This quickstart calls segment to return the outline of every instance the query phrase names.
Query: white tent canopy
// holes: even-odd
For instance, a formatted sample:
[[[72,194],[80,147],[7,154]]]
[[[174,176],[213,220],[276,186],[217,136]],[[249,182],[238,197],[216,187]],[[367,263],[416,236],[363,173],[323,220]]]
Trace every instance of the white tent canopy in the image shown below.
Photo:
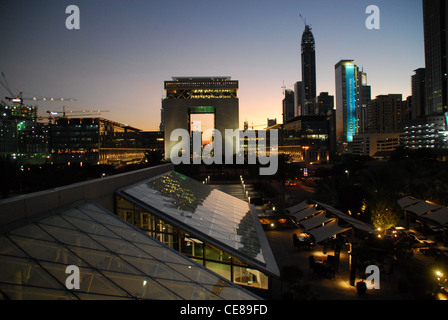
[[[313,229],[307,232],[313,236],[315,241],[313,242],[318,243],[332,237],[336,235],[337,234],[344,232],[351,229],[352,228],[343,228],[339,226],[336,220],[333,220],[333,221],[321,227]]]
[[[312,229],[319,226],[323,224],[334,220],[334,218],[330,218],[326,217],[325,213],[323,212],[322,212],[318,214],[307,219],[302,220],[298,223],[303,227],[305,231]]]

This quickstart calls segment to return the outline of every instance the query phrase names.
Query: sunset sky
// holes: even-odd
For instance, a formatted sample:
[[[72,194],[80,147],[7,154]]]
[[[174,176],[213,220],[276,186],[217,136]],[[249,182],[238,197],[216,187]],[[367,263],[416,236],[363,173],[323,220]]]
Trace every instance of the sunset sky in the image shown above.
[[[0,5],[0,71],[4,72],[11,88],[16,92],[23,90],[24,96],[77,98],[76,102],[38,103],[40,115],[45,116],[47,110],[61,110],[64,104],[68,110],[99,109],[108,110],[102,117],[146,130],[157,130],[160,122],[161,100],[164,94],[163,83],[173,76],[230,76],[239,82],[239,104],[241,129],[245,119],[254,125],[265,124],[268,118],[276,118],[281,123],[282,113],[283,84],[291,90],[295,82],[301,80],[300,41],[304,26],[299,13],[311,24],[316,43],[317,93],[324,92],[335,93],[334,65],[341,59],[354,59],[355,63],[367,73],[368,84],[372,86],[372,98],[379,94],[402,93],[404,99],[411,94],[411,76],[414,70],[424,66],[423,18],[421,0],[269,0],[230,0],[226,1],[208,0],[83,0],[53,0],[45,1],[1,0]],[[73,4],[80,8],[80,30],[69,30],[65,28],[66,7]],[[376,4],[380,10],[380,30],[369,30],[364,26],[368,15],[364,12],[369,4]],[[9,93],[1,87],[0,94],[2,100]]]

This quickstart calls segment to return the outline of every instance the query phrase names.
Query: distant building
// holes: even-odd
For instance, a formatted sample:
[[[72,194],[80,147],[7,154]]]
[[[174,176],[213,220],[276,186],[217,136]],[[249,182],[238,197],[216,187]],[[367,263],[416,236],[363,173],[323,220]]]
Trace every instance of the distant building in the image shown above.
[[[321,92],[317,98],[316,99],[316,115],[328,115],[328,113],[333,111],[334,109],[334,96],[328,94],[328,92]]]
[[[446,119],[444,115],[432,115],[428,116],[425,116],[409,121],[403,123],[403,146],[407,149],[411,150],[424,149],[429,149],[448,150],[448,132],[446,128]]]
[[[304,31],[302,35],[301,48],[301,55],[302,77],[302,111],[301,115],[309,115],[316,114],[314,110],[315,109],[316,87],[316,70],[315,47],[315,42],[313,34],[309,25],[306,25]]]
[[[336,138],[338,143],[342,144],[353,141],[353,137],[357,132],[357,119],[356,115],[357,103],[356,97],[358,80],[357,82],[358,69],[353,60],[340,60],[335,66],[336,98]]]
[[[283,102],[283,123],[285,123],[289,120],[293,118],[294,118],[294,109],[295,111],[294,104],[294,91],[290,90],[285,90],[285,92]]]
[[[362,133],[367,131],[368,123],[368,110],[367,106],[371,98],[371,87],[367,83],[367,74],[362,71],[358,71],[357,80],[358,84],[357,84],[356,107],[357,129],[357,133]]]
[[[71,165],[72,164],[85,165],[108,164],[115,164],[135,162],[139,162],[144,160],[147,149],[142,147],[139,135],[141,130],[113,121],[101,118],[56,118],[51,126],[50,144],[51,160],[53,164]]]
[[[425,68],[421,68],[414,70],[415,74],[412,77],[412,107],[411,120],[403,122],[403,146],[407,149],[411,150],[422,149],[434,149],[446,152],[448,149],[447,134],[448,130],[448,54],[447,50],[448,38],[448,4],[446,1],[428,0],[423,0],[424,48],[425,46]]]
[[[447,1],[437,0],[423,0],[424,43],[425,49],[425,59],[426,109],[425,115],[429,115],[440,114],[448,112],[448,50],[447,46],[448,42],[448,5]]]
[[[369,156],[375,158],[388,158],[401,144],[400,133],[396,132],[397,133],[364,133],[355,135],[353,141],[350,146],[351,152],[356,155]]]
[[[0,104],[0,156],[7,157],[19,161],[21,165],[39,164],[43,164],[47,162],[49,154],[48,147],[48,135],[49,129],[47,125],[38,121],[36,106],[28,106],[13,103],[15,104]]]
[[[283,153],[291,156],[293,162],[304,162],[305,164],[322,163],[329,162],[331,155],[331,145],[332,131],[331,116],[315,115],[311,115],[309,116],[300,116],[290,120],[285,124],[283,126],[282,135],[279,146],[279,154]]]
[[[426,77],[425,72],[425,68],[419,68],[413,71],[415,74],[411,76],[412,93],[412,97],[411,104],[412,102],[411,111],[411,119],[415,119],[427,114],[425,106],[426,106],[426,94],[425,79]]]
[[[171,81],[165,81],[166,98],[162,101],[162,105],[164,124],[165,159],[169,161],[171,150],[179,141],[170,141],[171,133],[176,129],[184,129],[191,133],[191,115],[196,114],[213,114],[215,128],[223,134],[223,149],[231,146],[232,141],[226,141],[224,133],[226,129],[230,129],[235,130],[239,129],[239,103],[237,95],[238,87],[238,81],[230,79],[231,77],[173,77]],[[236,149],[236,143],[234,143],[232,152],[235,153]]]
[[[402,116],[402,109],[403,103],[401,94],[389,94],[387,95],[380,95],[375,98],[368,103],[368,132],[375,133],[379,133],[400,132],[401,128]]]
[[[303,82],[299,81],[294,84],[294,102],[295,106],[294,115],[295,117],[298,116],[302,115],[302,83]]]
[[[269,119],[268,117],[267,122],[267,126],[268,128],[273,126],[277,125],[277,121],[276,117],[275,119]]]

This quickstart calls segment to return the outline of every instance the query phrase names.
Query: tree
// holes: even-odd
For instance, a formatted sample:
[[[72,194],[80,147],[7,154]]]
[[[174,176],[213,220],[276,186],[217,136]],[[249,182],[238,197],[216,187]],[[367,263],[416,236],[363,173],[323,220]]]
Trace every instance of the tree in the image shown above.
[[[375,228],[379,228],[385,230],[395,226],[399,222],[401,214],[394,202],[387,200],[377,200],[372,204],[370,206],[370,212],[371,222]]]

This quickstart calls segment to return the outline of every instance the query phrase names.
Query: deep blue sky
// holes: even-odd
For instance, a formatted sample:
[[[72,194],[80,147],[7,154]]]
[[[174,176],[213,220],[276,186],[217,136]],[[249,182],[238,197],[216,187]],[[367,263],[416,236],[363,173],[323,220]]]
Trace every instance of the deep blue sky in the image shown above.
[[[411,92],[410,78],[415,68],[424,67],[423,21],[421,0],[228,0],[166,0],[162,1],[126,0],[57,0],[45,1],[1,0],[0,5],[0,71],[4,72],[12,89],[31,95],[77,98],[77,102],[65,102],[66,106],[73,110],[96,108],[111,110],[102,117],[147,130],[156,130],[159,124],[163,82],[174,76],[193,76],[224,75],[239,80],[240,122],[248,120],[250,124],[265,124],[267,118],[277,118],[281,123],[282,85],[292,89],[295,82],[301,80],[300,41],[304,26],[298,12],[311,24],[316,41],[317,91],[335,94],[334,66],[340,59],[353,59],[367,74],[373,97],[380,94],[401,93],[405,99]],[[380,9],[380,30],[369,30],[365,27],[366,7],[375,3]],[[79,5],[81,30],[66,30],[66,7],[72,4]],[[39,103],[40,114],[45,115],[45,110],[61,110],[64,103]],[[0,98],[8,94],[0,87]]]

